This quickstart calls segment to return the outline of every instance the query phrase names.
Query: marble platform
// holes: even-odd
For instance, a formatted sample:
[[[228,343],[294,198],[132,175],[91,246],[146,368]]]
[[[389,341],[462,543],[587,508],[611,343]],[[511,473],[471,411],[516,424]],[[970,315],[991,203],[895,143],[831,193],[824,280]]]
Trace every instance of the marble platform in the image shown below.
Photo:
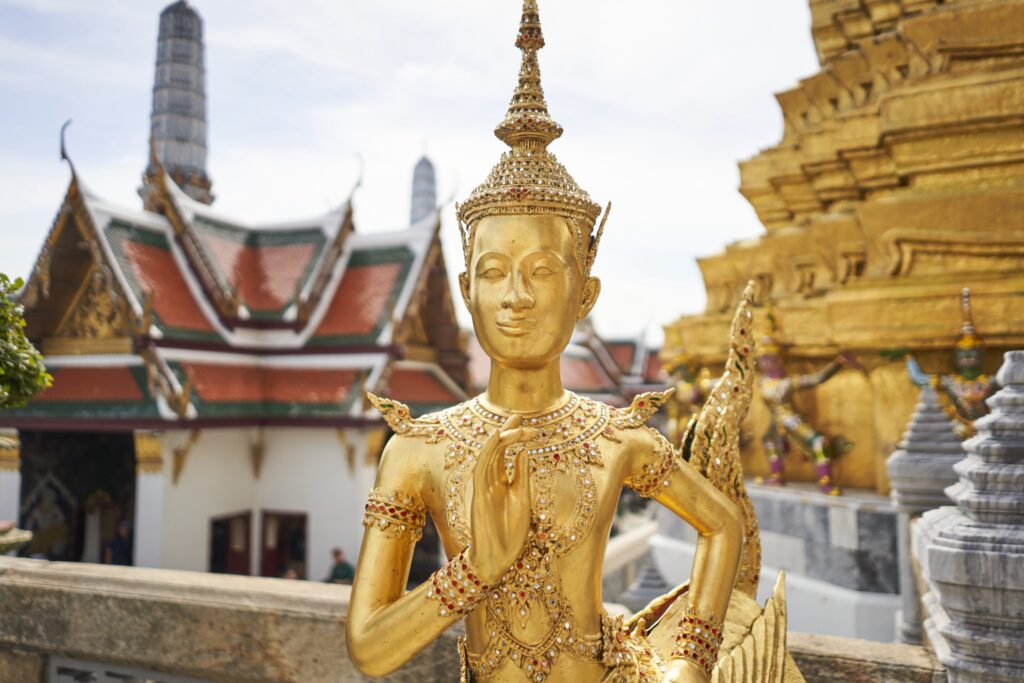
[[[790,626],[794,630],[888,642],[895,638],[895,614],[899,607],[899,577],[897,543],[897,512],[889,498],[869,492],[849,491],[838,497],[824,495],[812,484],[793,483],[780,488],[747,483],[761,525],[763,577],[759,599],[766,600],[777,571],[786,570]],[[671,585],[686,579],[690,571],[697,536],[691,527],[667,510],[658,510],[659,531],[652,539],[652,553],[662,574]]]

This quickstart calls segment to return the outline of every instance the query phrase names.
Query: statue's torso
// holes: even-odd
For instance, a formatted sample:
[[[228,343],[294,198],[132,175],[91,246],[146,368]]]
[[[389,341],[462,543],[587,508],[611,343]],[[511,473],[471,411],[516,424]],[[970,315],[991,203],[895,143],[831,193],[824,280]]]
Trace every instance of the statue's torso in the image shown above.
[[[530,464],[531,527],[525,549],[501,582],[467,620],[467,643],[474,680],[501,681],[596,680],[606,668],[601,662],[603,610],[601,591],[601,570],[606,545],[621,488],[631,474],[631,454],[639,448],[654,448],[653,433],[638,428],[646,417],[573,395],[563,407],[548,415],[523,420],[523,426],[537,430],[537,439],[523,444]],[[416,421],[427,434],[430,490],[423,496],[449,557],[454,555],[470,544],[470,507],[473,475],[482,442],[504,422],[504,418],[488,411],[475,399]]]

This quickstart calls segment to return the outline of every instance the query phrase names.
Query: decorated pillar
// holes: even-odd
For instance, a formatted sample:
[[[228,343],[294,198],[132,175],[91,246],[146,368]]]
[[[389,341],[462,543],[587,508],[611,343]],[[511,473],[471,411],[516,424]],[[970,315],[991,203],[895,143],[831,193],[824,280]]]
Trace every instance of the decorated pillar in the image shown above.
[[[134,565],[146,567],[160,567],[162,540],[165,478],[163,465],[161,433],[152,431],[136,431],[134,435],[136,462],[136,494],[134,536]]]
[[[0,521],[6,520],[17,523],[19,519],[20,505],[21,479],[20,440],[17,431],[5,429],[0,431]]]
[[[928,384],[922,388],[916,410],[909,422],[899,449],[888,459],[887,467],[892,485],[891,496],[899,514],[898,526],[899,577],[900,583],[901,607],[897,615],[897,636],[902,643],[921,643],[920,597],[914,580],[911,562],[909,526],[911,519],[929,510],[950,503],[944,489],[956,482],[955,464],[965,456],[954,422],[944,411],[934,386]]]
[[[987,401],[992,412],[973,423],[978,434],[962,444],[968,456],[954,466],[960,481],[948,490],[956,505],[926,512],[914,528],[914,552],[929,590],[922,600],[926,618],[924,626],[928,640],[947,669],[950,683],[1024,681],[1024,539],[1024,351],[1008,352],[996,378],[1002,389]]]

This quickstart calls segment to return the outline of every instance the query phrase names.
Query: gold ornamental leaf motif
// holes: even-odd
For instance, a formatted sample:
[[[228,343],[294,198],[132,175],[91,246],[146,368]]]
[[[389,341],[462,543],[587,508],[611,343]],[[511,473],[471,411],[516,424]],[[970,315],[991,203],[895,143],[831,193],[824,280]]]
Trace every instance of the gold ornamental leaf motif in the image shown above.
[[[754,376],[754,342],[752,330],[753,317],[752,311],[755,283],[750,281],[745,288],[733,319],[730,332],[730,347],[724,373],[710,394],[700,413],[691,420],[683,434],[683,451],[689,453],[689,463],[739,506],[743,517],[744,541],[736,587],[752,596],[756,594],[760,573],[760,543],[757,516],[744,485],[739,442],[740,426],[748,410],[752,396]]]

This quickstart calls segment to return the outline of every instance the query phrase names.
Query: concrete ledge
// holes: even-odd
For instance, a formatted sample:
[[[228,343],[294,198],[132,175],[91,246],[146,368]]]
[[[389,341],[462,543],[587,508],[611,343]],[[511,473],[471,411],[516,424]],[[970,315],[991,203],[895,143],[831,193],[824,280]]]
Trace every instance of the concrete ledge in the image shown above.
[[[126,666],[223,683],[310,683],[318,681],[364,681],[348,659],[343,633],[350,588],[339,585],[166,570],[51,562],[0,557],[0,680],[32,681],[36,669],[49,654]],[[433,644],[388,681],[454,680],[459,670],[452,632]]]
[[[892,643],[884,643],[831,636],[822,636],[791,631],[788,635],[788,648],[805,679],[810,683],[829,683],[833,681],[845,683],[947,683],[947,672],[928,650],[920,646]]]

